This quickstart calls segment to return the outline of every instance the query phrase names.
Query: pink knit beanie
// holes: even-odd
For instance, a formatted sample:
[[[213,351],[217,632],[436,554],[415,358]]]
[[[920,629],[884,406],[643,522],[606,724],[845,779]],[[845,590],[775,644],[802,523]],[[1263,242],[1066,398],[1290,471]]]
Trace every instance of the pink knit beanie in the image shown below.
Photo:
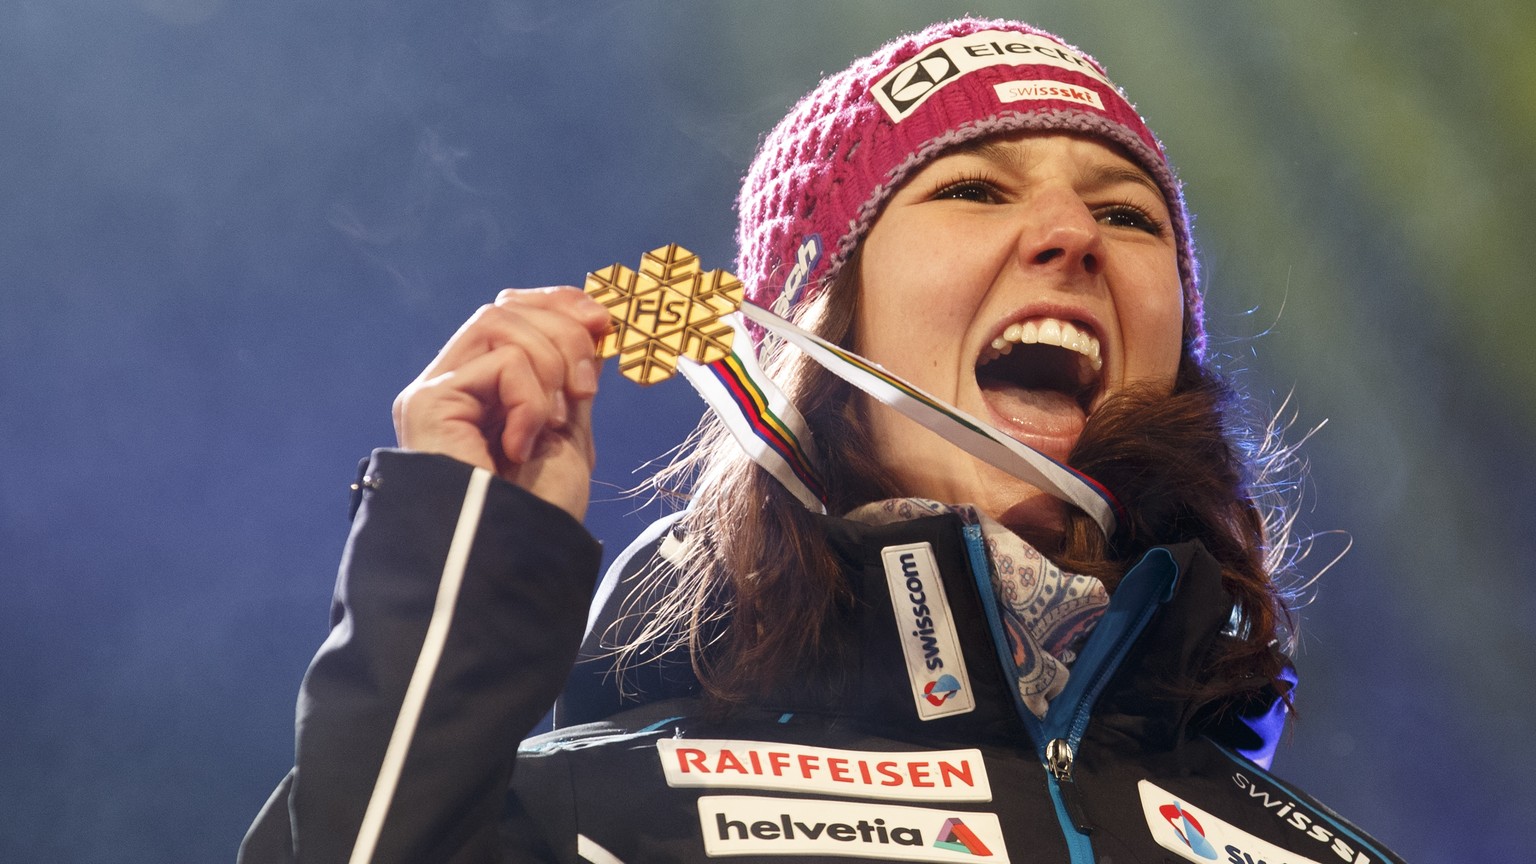
[[[1116,146],[1156,180],[1170,208],[1185,296],[1184,343],[1196,359],[1204,356],[1205,338],[1195,256],[1181,188],[1158,142],[1135,109],[1092,58],[1054,35],[1015,21],[966,19],[932,25],[917,34],[897,39],[822,82],[802,99],[765,139],[744,180],[738,203],[739,273],[751,301],[784,315],[828,285],[871,227],[891,193],[928,162],[957,145],[983,137],[1018,131],[1052,131],[1092,136]]]

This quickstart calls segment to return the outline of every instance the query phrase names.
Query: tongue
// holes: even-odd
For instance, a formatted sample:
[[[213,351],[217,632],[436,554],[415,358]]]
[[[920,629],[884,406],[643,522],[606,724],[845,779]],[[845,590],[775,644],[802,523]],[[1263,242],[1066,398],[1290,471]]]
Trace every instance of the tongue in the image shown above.
[[[1074,439],[1081,433],[1086,421],[1084,411],[1076,399],[1058,390],[1046,388],[1026,388],[1013,383],[984,379],[980,381],[984,400],[993,414],[993,421],[1003,431],[1013,437],[1032,435],[1049,438]]]

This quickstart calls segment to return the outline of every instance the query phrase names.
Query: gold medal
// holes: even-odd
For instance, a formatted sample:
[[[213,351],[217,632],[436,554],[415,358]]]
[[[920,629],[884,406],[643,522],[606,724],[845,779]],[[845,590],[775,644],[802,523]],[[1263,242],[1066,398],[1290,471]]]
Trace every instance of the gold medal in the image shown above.
[[[675,243],[644,253],[638,272],[617,263],[587,275],[583,291],[609,309],[615,325],[597,347],[600,358],[619,356],[619,373],[645,386],[673,376],[680,357],[705,365],[729,355],[734,331],[722,318],[736,311],[742,302],[743,285],[735,275],[722,270],[701,271],[698,256]]]

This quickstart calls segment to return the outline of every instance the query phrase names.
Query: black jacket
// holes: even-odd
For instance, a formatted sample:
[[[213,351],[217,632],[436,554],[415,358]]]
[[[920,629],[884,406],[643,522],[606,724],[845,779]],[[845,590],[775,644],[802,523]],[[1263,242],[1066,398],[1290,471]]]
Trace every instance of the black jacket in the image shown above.
[[[331,635],[313,662],[300,694],[296,764],[247,834],[240,861],[448,861],[677,862],[732,855],[754,860],[866,859],[1102,863],[1218,860],[1237,864],[1396,861],[1381,845],[1243,755],[1267,754],[1262,710],[1218,724],[1192,715],[1179,691],[1218,645],[1231,608],[1213,561],[1195,544],[1153,549],[1123,580],[1043,722],[1021,708],[1003,671],[1006,662],[979,537],[948,515],[877,527],[826,520],[858,601],[850,619],[860,650],[836,701],[794,692],[715,722],[705,717],[685,663],[670,655],[630,672],[625,699],[601,655],[573,668],[599,555],[595,543],[561,511],[446,458],[380,451],[342,564]],[[644,565],[668,531],[660,525],[622,558],[606,580],[590,630],[598,634],[613,620],[626,574]],[[560,730],[521,743],[563,685]]]

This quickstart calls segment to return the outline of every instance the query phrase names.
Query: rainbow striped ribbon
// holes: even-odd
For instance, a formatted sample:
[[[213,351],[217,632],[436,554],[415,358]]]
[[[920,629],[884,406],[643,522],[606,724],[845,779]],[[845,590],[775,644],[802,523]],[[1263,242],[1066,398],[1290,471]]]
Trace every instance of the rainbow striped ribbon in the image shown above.
[[[968,453],[1085,511],[1107,536],[1114,536],[1121,507],[1110,492],[1091,478],[1007,436],[982,421],[937,398],[866,359],[845,350],[756,305],[744,302],[739,312],[728,319],[737,332],[736,345],[752,345],[743,318],[788,341],[824,368]],[[804,443],[811,439],[803,417],[759,367],[751,351],[738,352],[703,368],[686,361],[677,365],[751,456],[811,509],[825,513],[825,494]]]
[[[813,436],[803,416],[759,365],[755,353],[749,349],[743,352],[734,350],[722,359],[702,366],[684,358],[676,368],[695,388],[747,454],[779,481],[808,508],[819,513],[825,513],[825,489],[813,464],[809,445]],[[737,313],[724,319],[737,332],[733,341],[736,346],[752,346],[751,338]]]

